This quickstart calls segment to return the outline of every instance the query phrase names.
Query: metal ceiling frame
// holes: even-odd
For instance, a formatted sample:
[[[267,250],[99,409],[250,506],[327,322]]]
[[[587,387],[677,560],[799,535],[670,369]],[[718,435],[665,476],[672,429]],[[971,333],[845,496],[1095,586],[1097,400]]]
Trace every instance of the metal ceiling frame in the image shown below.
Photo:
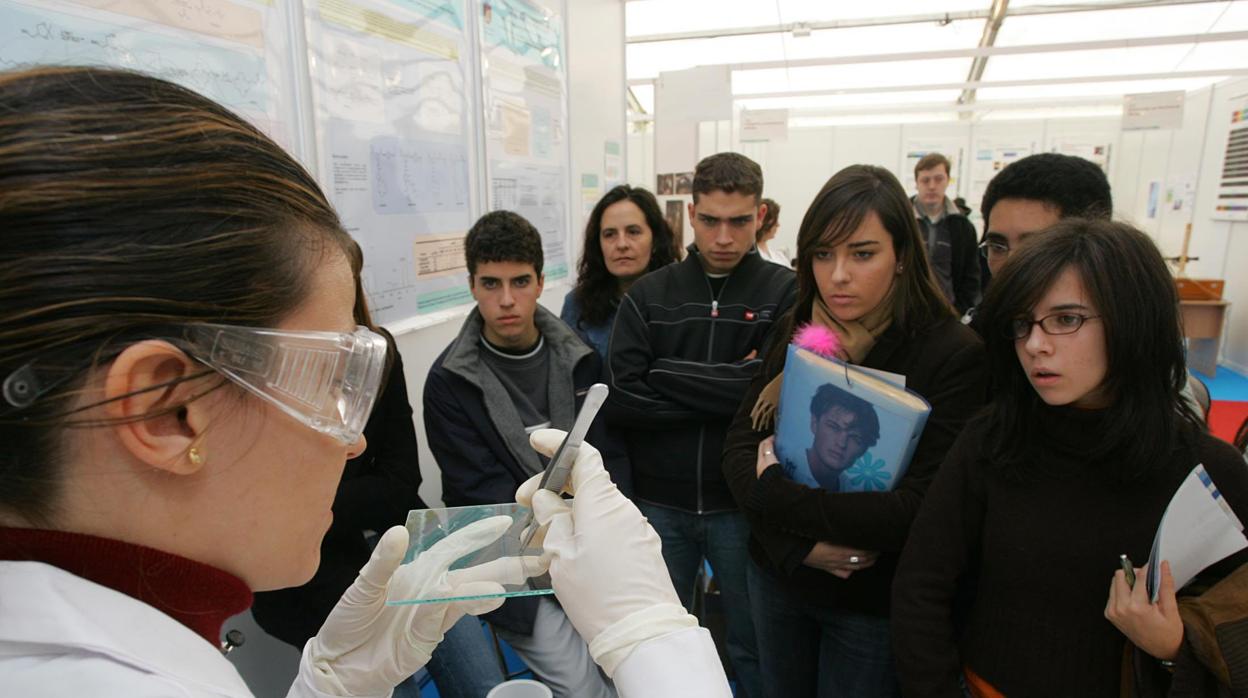
[[[979,44],[975,48],[900,52],[819,58],[722,64],[734,71],[811,67],[957,58],[973,58],[966,81],[954,83],[755,93],[733,95],[734,101],[749,99],[943,90],[961,90],[955,105],[964,118],[975,109],[977,90],[981,88],[1153,80],[1248,75],[1248,69],[1208,70],[1102,76],[1085,76],[984,82],[981,78],[991,56],[1048,53],[1248,40],[1248,31],[1217,32],[1151,37],[1005,46],[995,46],[995,40],[1006,18],[1077,12],[1202,4],[1226,0],[1127,0],[1115,3],[1034,6],[1010,9],[1008,0],[991,0],[990,8],[984,10],[840,21],[817,22],[637,36],[625,40],[630,44],[796,31],[922,23],[943,23],[971,19],[986,20]],[[628,79],[630,106],[641,111],[631,86],[654,84],[657,78]],[[933,102],[925,107],[942,106],[943,102]],[[862,107],[879,111],[882,106]]]
[[[873,54],[837,57],[721,64],[734,71],[809,67],[954,58],[968,58],[1091,50],[1098,50],[1184,44],[1248,40],[1248,31],[1234,31],[1197,34],[1190,34],[1150,37],[1009,46],[990,46],[965,49],[951,49]],[[630,85],[653,84],[657,78],[638,78],[627,81]]]
[[[1006,16],[1009,0],[993,0],[979,44],[979,48],[989,48],[994,46],[999,31]],[[979,55],[974,58],[968,74],[967,82],[979,82],[982,78],[989,57],[985,55]],[[975,102],[976,88],[971,87],[963,89],[957,100],[957,104],[967,104]]]
[[[925,23],[947,24],[956,21],[989,19],[992,15],[992,7],[988,9],[901,16],[808,22],[799,22],[749,27],[727,28],[626,37],[626,44],[652,43],[670,41],[804,31]],[[1007,17],[1019,17],[1089,11],[1201,4],[1227,1],[1223,0],[1127,0],[1118,3],[1050,5],[1024,7],[1008,10]]]
[[[791,97],[824,96],[902,92],[961,90],[974,90],[990,88],[1041,86],[1059,84],[1076,84],[1110,82],[1129,82],[1165,79],[1189,79],[1248,76],[1248,68],[1241,69],[1180,71],[1160,73],[1141,73],[1085,76],[1066,78],[1041,78],[993,81],[971,81],[947,83],[928,83],[904,85],[817,90],[764,92],[733,94],[734,101],[756,99],[773,99]]]

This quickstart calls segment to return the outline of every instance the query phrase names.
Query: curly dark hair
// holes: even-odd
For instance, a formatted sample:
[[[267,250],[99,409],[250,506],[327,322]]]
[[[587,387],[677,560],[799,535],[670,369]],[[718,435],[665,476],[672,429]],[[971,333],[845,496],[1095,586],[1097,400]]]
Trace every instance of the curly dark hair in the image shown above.
[[[766,206],[765,213],[761,224],[756,234],[756,243],[759,242],[775,228],[778,223],[778,218],[780,210],[780,204],[769,198],[763,198],[760,203]]]
[[[1083,158],[1055,153],[1040,153],[1023,158],[1005,167],[989,183],[982,199],[981,210],[984,220],[985,235],[990,228],[989,220],[993,206],[1002,199],[1013,198],[1036,200],[1058,208],[1060,217],[1109,218],[1113,209],[1110,185],[1105,174],[1099,166]]]
[[[643,188],[620,184],[606,193],[594,207],[586,226],[576,285],[572,292],[581,309],[580,322],[589,325],[598,325],[606,322],[621,297],[619,281],[607,269],[600,242],[601,222],[607,208],[622,201],[630,201],[640,209],[652,233],[651,256],[645,272],[654,271],[677,260],[674,237],[654,195]]]
[[[531,263],[539,277],[542,272],[544,260],[541,237],[538,231],[527,219],[511,211],[493,211],[482,216],[470,229],[465,239],[465,257],[470,277],[474,276],[479,263],[510,262]]]

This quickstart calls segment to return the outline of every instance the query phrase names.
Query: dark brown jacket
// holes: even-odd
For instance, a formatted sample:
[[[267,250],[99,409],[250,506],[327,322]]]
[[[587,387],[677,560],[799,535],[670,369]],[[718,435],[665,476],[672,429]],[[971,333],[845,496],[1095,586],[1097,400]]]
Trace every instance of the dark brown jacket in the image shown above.
[[[823,607],[841,608],[881,616],[888,616],[890,588],[898,556],[905,543],[911,523],[942,460],[967,421],[986,401],[985,349],[977,336],[952,316],[911,337],[894,327],[884,332],[861,365],[906,376],[906,385],[929,401],[932,410],[908,470],[892,491],[831,493],[801,485],[783,477],[774,467],[760,480],[756,475],[757,444],[773,431],[757,432],[752,429],[750,411],[763,387],[779,372],[779,365],[764,371],[754,380],[728,432],[722,466],[729,486],[751,525],[750,552],[757,565],[794,593],[796,599]],[[844,580],[801,563],[818,540],[882,553],[875,565]]]

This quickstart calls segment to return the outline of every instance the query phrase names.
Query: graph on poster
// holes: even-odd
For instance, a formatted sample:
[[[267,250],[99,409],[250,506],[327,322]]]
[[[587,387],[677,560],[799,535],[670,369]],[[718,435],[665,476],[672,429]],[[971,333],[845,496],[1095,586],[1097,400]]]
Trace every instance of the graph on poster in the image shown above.
[[[487,205],[490,210],[512,210],[527,218],[542,235],[547,280],[566,278],[570,264],[565,249],[570,227],[568,152],[565,134],[567,107],[562,16],[555,10],[527,0],[474,0],[481,17],[482,91],[486,135],[485,150],[488,182]]]
[[[485,210],[502,207],[518,211],[532,221],[542,234],[548,279],[567,275],[569,159],[562,0],[0,0],[0,71],[50,64],[116,66],[178,82],[244,116],[299,158],[320,183],[348,233],[358,241],[366,259],[361,278],[376,321],[402,329],[421,326],[420,316],[435,313],[432,323],[471,302],[462,242],[473,221]]]
[[[39,64],[88,64],[118,66],[140,71],[181,84],[234,109],[264,114],[268,112],[270,88],[264,54],[253,47],[230,48],[207,41],[188,41],[184,31],[157,32],[125,24],[127,17],[100,13],[71,14],[12,3],[1,3],[0,11],[0,69],[17,69]],[[253,11],[252,19],[259,28],[261,13]]]

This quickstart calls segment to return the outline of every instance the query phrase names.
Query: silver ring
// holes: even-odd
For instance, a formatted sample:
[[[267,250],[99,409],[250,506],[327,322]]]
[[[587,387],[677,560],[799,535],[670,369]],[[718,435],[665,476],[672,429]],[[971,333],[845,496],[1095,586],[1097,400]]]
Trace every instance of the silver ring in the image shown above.
[[[766,456],[768,456],[773,455],[773,451],[769,450],[766,450],[762,453]]]
[[[849,563],[854,565],[859,564],[860,560],[860,557],[855,555],[856,556],[850,556],[848,560]]]

